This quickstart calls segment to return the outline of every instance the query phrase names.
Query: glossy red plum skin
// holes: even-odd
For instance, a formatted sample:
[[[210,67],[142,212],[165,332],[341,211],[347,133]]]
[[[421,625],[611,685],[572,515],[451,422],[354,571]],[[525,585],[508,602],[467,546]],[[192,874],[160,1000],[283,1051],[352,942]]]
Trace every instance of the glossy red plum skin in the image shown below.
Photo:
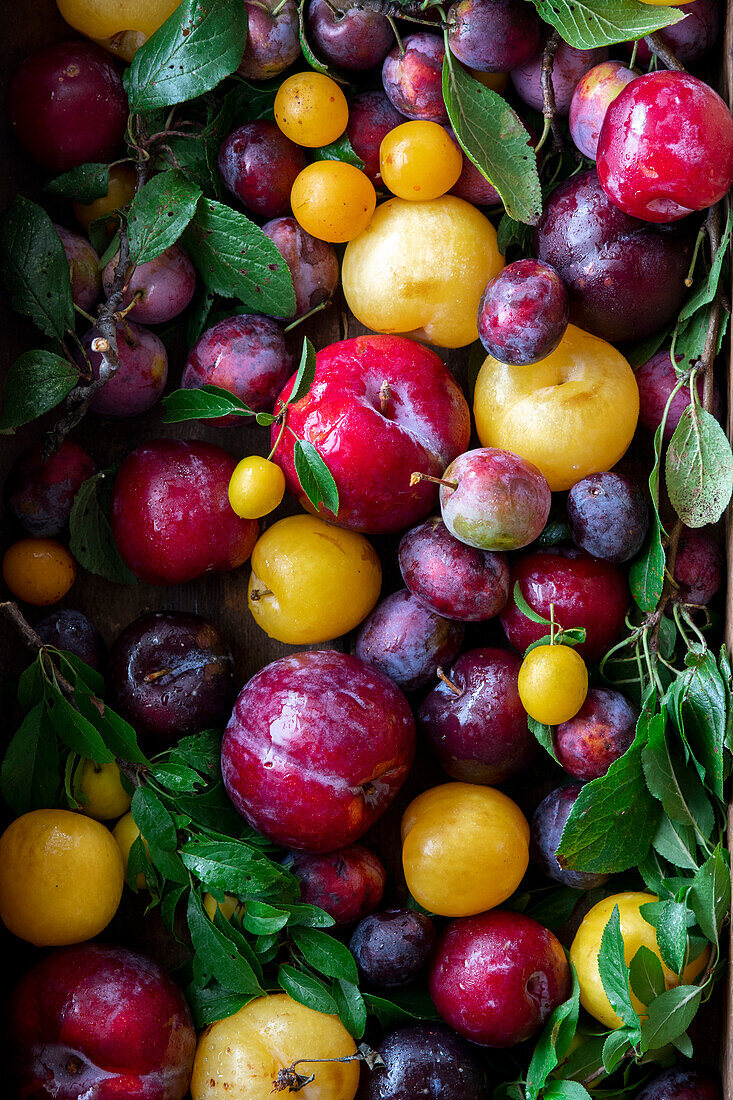
[[[302,902],[320,907],[334,919],[336,926],[350,925],[360,920],[380,905],[388,879],[384,866],[376,854],[361,845],[352,845],[326,854],[295,852],[286,857],[284,864],[300,881]]]
[[[189,304],[196,288],[196,276],[194,267],[187,253],[177,245],[173,245],[152,260],[137,266],[127,284],[123,297],[123,306],[129,306],[135,296],[140,295],[127,315],[127,319],[143,324],[159,324],[175,319]],[[115,275],[117,256],[105,268],[103,274],[103,284],[105,291],[109,294]]]
[[[584,75],[575,88],[569,111],[569,124],[571,134],[577,148],[591,160],[595,160],[600,130],[609,105],[629,82],[636,78],[636,74],[617,61],[608,61],[596,66]]]
[[[618,638],[624,626],[624,619],[630,600],[626,578],[618,566],[592,558],[579,552],[562,554],[540,551],[518,559],[512,568],[511,589],[518,583],[523,596],[530,607],[545,618],[550,619],[550,604],[554,604],[555,622],[563,628],[581,627],[586,629],[586,641],[575,648],[587,663],[598,660]],[[501,617],[502,626],[512,647],[523,654],[529,645],[549,632],[549,627],[533,622],[521,612],[511,595]]]
[[[536,52],[540,42],[540,23],[532,7],[519,0],[458,0],[447,10],[448,40],[453,54],[467,67],[485,72],[508,72],[528,62]]]
[[[394,107],[384,92],[379,89],[358,94],[349,102],[349,120],[345,131],[355,152],[364,163],[364,172],[375,185],[381,184],[380,159],[379,155],[381,143],[386,134],[405,121],[405,117]]]
[[[726,194],[733,180],[733,120],[725,103],[709,85],[687,73],[658,71],[641,77],[629,84],[609,106],[599,137],[597,160],[599,180],[611,200],[629,215],[652,222],[670,222],[713,205]]]
[[[585,73],[608,58],[608,50],[604,47],[582,50],[572,47],[561,41],[554,58],[552,82],[558,115],[567,115],[576,86]],[[514,69],[511,74],[512,82],[517,93],[523,101],[536,110],[541,111],[543,104],[541,84],[541,75],[543,48],[542,43],[534,56],[525,64]]]
[[[325,300],[330,301],[335,294],[339,278],[339,264],[335,250],[330,244],[312,237],[291,217],[279,217],[268,222],[262,227],[263,231],[275,244],[284,259],[293,280],[296,302],[295,314],[299,316]]]
[[[445,49],[442,38],[430,33],[421,32],[406,36],[403,41],[404,51],[395,45],[385,59],[382,70],[382,81],[385,92],[394,107],[408,119],[446,123],[448,119],[442,92],[442,71]]]
[[[307,395],[289,409],[288,423],[298,437],[314,443],[330,470],[338,486],[340,504],[337,517],[322,507],[320,514],[341,526],[369,533],[384,533],[403,530],[425,517],[435,507],[436,488],[426,481],[410,487],[410,475],[416,470],[439,478],[447,465],[467,447],[470,436],[470,415],[463,393],[433,350],[403,337],[366,335],[333,344],[318,352],[315,379]],[[295,472],[292,435],[285,433],[273,457],[284,470],[289,490],[309,509]],[[390,391],[385,414],[381,410],[380,391],[386,381]],[[276,413],[291,391],[293,379],[284,388],[275,407]],[[271,435],[274,446],[279,430],[276,424]]]
[[[303,150],[285,136],[273,121],[260,120],[247,123],[230,133],[221,146],[218,157],[219,171],[226,188],[251,211],[262,217],[271,218],[287,213],[290,208],[290,195],[293,183],[307,163]]]
[[[606,774],[609,767],[627,751],[634,739],[638,712],[623,694],[614,690],[602,688],[591,688],[579,712],[571,719],[557,726],[554,735],[554,745],[557,758],[562,767],[572,776],[583,781],[590,781]]]
[[[570,974],[564,951],[554,935],[535,921],[517,912],[493,910],[477,916],[457,919],[449,924],[440,941],[431,967],[429,986],[432,998],[442,1018],[463,1037],[480,1045],[498,1048],[510,1046],[531,1036],[547,1019],[555,1008],[569,996]]]
[[[216,445],[203,441],[155,440],[140,446],[124,460],[116,476],[111,515],[112,532],[123,560],[142,581],[153,584],[181,584],[209,571],[219,572],[234,569],[248,559],[257,537],[259,525],[254,521],[241,519],[233,512],[228,499],[228,484],[237,460]]]
[[[95,1100],[116,1100],[125,1095],[142,1100],[182,1100],[187,1091],[197,1039],[185,997],[158,964],[140,954],[108,944],[86,943],[53,952],[27,972],[14,991],[9,1008],[12,1066],[19,1091],[16,1095],[72,1100],[93,1095]]]
[[[418,728],[426,738],[441,765],[452,778],[465,782],[497,785],[527,768],[537,754],[538,744],[528,728],[526,713],[520,701],[517,684],[521,659],[511,651],[487,647],[464,652],[447,672],[447,677],[460,694],[456,694],[447,683],[440,681],[422,702],[418,711]]]
[[[357,658],[333,651],[308,651],[279,659],[260,670],[242,689],[225,732],[222,748],[222,771],[225,787],[236,808],[252,826],[279,845],[312,852],[328,852],[356,842],[387,808],[401,787],[412,763],[415,744],[414,722],[404,696],[390,679]]]
[[[140,325],[128,321],[117,325],[116,330],[119,365],[113,376],[93,395],[90,407],[96,414],[117,419],[139,415],[152,408],[161,396],[166,384],[168,373],[168,358],[164,344],[156,334]],[[92,368],[92,376],[95,381],[98,377],[103,361],[102,355],[92,349],[92,344],[101,335],[97,329],[91,329],[83,336],[82,342]]]
[[[35,537],[50,537],[60,533],[68,521],[76,492],[95,471],[95,463],[85,450],[72,440],[65,439],[57,451],[44,462],[40,444],[20,457],[12,468],[6,486],[7,499],[10,512],[26,533]]]
[[[522,259],[509,265],[489,282],[479,304],[478,323],[480,341],[487,352],[501,362],[516,365],[527,365],[543,359],[557,347],[567,327],[569,316],[569,306],[567,289],[556,270],[544,262],[531,259]]]

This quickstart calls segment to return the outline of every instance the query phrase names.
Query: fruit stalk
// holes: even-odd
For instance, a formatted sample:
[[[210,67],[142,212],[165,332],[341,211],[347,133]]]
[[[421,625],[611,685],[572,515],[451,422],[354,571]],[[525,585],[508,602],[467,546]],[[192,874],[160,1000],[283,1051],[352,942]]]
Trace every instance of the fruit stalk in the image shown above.
[[[668,70],[686,72],[685,68],[677,59],[673,52],[658,33],[654,33],[645,37],[644,41],[653,54],[663,63]]]
[[[560,35],[555,29],[547,40],[543,52],[541,74],[541,81],[543,104],[543,116],[545,120],[545,132],[538,146],[540,147],[548,131],[552,133],[554,151],[559,152],[563,149],[562,133],[558,122],[554,88],[552,78],[554,59],[560,43]]]

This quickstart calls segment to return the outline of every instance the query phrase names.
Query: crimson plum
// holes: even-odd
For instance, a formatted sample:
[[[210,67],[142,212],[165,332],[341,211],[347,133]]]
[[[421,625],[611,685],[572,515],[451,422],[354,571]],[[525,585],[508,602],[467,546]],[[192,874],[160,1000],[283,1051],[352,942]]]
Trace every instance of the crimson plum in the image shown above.
[[[378,1050],[384,1064],[375,1066],[369,1077],[365,1092],[365,1100],[413,1100],[417,1097],[423,1097],[427,1100],[485,1100],[487,1093],[486,1075],[474,1049],[446,1026],[421,1023],[393,1031],[383,1039]]]
[[[386,134],[406,120],[392,104],[384,92],[375,90],[358,94],[349,103],[349,119],[346,132],[352,147],[364,164],[364,172],[375,185],[381,184],[380,159],[380,149],[381,143]]]
[[[290,195],[294,181],[307,164],[304,151],[283,134],[274,121],[260,120],[245,124],[229,134],[220,147],[218,158],[219,171],[226,188],[249,209],[261,217],[272,218],[286,213],[290,208]]]
[[[450,776],[460,781],[495,785],[524,770],[532,761],[538,750],[537,741],[528,729],[527,716],[520,700],[517,683],[521,659],[510,651],[493,648],[478,648],[461,655],[447,674],[425,698],[418,711],[418,727],[427,738],[441,765]]]
[[[589,475],[575,484],[568,495],[567,512],[571,535],[576,544],[592,556],[616,563],[627,561],[638,553],[645,540],[649,524],[649,509],[646,497],[639,486],[628,477],[614,472],[603,472]]]
[[[293,281],[296,303],[295,314],[299,316],[324,301],[330,301],[336,292],[339,276],[338,258],[334,249],[331,245],[308,234],[293,217],[278,217],[268,222],[262,227],[263,231],[274,243],[285,261]]]
[[[388,675],[405,691],[413,691],[431,682],[440,666],[453,661],[460,651],[463,641],[464,629],[462,624],[442,617],[425,606],[408,589],[402,589],[384,599],[370,614],[359,629],[354,648],[356,656]]]
[[[53,612],[36,625],[36,632],[43,643],[73,654],[94,670],[101,671],[106,661],[107,650],[102,637],[85,615],[74,609],[60,609]]]
[[[426,606],[445,618],[463,621],[484,621],[498,614],[506,603],[509,593],[509,569],[505,556],[495,552],[478,550],[454,538],[440,518],[432,517],[408,532],[400,540],[398,556],[401,572],[408,589]]]
[[[442,38],[430,33],[420,32],[406,37],[401,45],[395,45],[385,59],[382,70],[382,80],[385,92],[393,105],[401,114],[412,120],[423,120],[446,123],[448,119],[442,92],[442,71],[445,49]]]
[[[665,1070],[650,1081],[638,1095],[637,1100],[720,1100],[720,1089],[716,1081],[692,1069],[679,1067]]]
[[[214,385],[231,392],[256,411],[270,410],[280,390],[292,372],[293,362],[281,329],[271,318],[257,315],[240,314],[224,319],[204,332],[189,353],[181,379],[182,388],[194,389],[206,385]],[[217,424],[241,423],[241,418],[232,415],[215,419]]]
[[[521,259],[507,266],[488,283],[479,305],[478,318],[479,337],[486,351],[501,362],[513,365],[527,365],[543,359],[557,347],[567,327],[569,316],[569,306],[567,289],[556,270],[546,263],[531,259]]]
[[[534,246],[536,255],[557,270],[567,287],[570,300],[570,320],[581,328],[611,342],[644,338],[671,322],[677,315],[687,291],[685,281],[693,249],[687,229],[667,227],[654,227],[623,212],[606,195],[594,169],[567,180],[556,189],[546,202],[544,212],[535,230]]]
[[[578,871],[561,867],[556,857],[564,827],[574,804],[582,789],[582,784],[568,784],[553,791],[542,800],[532,817],[530,839],[530,855],[533,861],[552,879],[566,886],[582,890],[588,890],[601,886],[609,878],[606,874]]]
[[[673,365],[669,349],[665,349],[658,352],[635,372],[639,391],[640,409],[640,421],[652,434],[662,422],[664,412],[672,392],[679,380]],[[690,405],[690,389],[688,385],[683,385],[672,398],[666,420],[663,437],[665,442],[670,441],[684,411]],[[713,399],[713,414],[719,418],[721,410],[720,389],[714,380]],[[699,399],[703,399],[704,379],[698,374],[696,385]]]
[[[337,926],[348,925],[360,920],[375,909],[381,902],[386,884],[386,870],[377,855],[361,845],[354,845],[324,854],[297,852],[290,853],[283,863],[300,881],[302,902],[319,907],[331,916]]]
[[[429,981],[431,996],[442,1018],[462,1036],[477,1044],[498,1048],[507,1047],[528,1038],[544,1023],[557,1006],[567,999],[571,985],[569,967],[563,948],[551,932],[522,913],[496,910],[452,921],[442,936],[433,960]]]
[[[520,0],[456,0],[447,12],[448,39],[452,53],[467,67],[483,72],[508,72],[528,62],[537,51],[540,40],[540,22],[533,8]]]
[[[117,350],[119,365],[116,371],[101,388],[94,393],[90,408],[100,415],[115,418],[124,418],[141,414],[151,408],[159,399],[165,387],[168,371],[168,361],[165,346],[158,336],[141,325],[126,321],[116,325]],[[84,335],[82,342],[91,366],[93,379],[98,379],[103,360],[102,354],[91,347],[101,335],[99,331],[93,328]]]
[[[568,115],[573,94],[578,83],[585,73],[608,58],[608,50],[604,47],[582,50],[571,46],[561,40],[554,58],[552,77],[557,112],[561,115]],[[513,70],[511,74],[512,82],[517,93],[523,101],[536,110],[541,111],[543,107],[543,98],[541,84],[541,74],[544,44],[540,44],[539,48],[527,62]]]
[[[79,488],[95,471],[95,463],[83,448],[66,438],[56,452],[47,459],[43,459],[41,445],[36,446],[19,458],[11,470],[6,485],[8,504],[11,513],[26,533],[35,537],[50,537],[60,533],[68,521],[75,496]]]
[[[68,41],[51,45],[33,54],[22,63],[11,83],[8,104],[11,123],[19,140],[37,161],[53,172],[65,172],[87,162],[107,162],[113,158],[123,138],[128,116],[128,104],[118,67],[106,51],[89,41]]]
[[[637,74],[617,61],[608,61],[596,66],[585,74],[578,83],[573,94],[569,112],[569,124],[571,135],[576,146],[586,157],[595,160],[600,130],[609,104]]]
[[[581,708],[574,717],[557,726],[554,735],[554,748],[559,763],[573,777],[585,781],[596,779],[606,774],[610,765],[627,751],[634,739],[638,713],[626,697],[618,691],[591,687]]]
[[[296,61],[301,54],[298,26],[298,11],[295,0],[245,0],[244,5],[247,12],[247,44],[237,72],[246,80],[262,81],[276,77]]]
[[[720,7],[719,0],[695,0],[695,4],[671,5],[683,11],[685,18],[658,31],[659,36],[667,45],[680,63],[686,66],[696,64],[709,52],[717,39],[720,21]],[[643,38],[635,43],[629,43],[630,52],[636,45],[636,57],[638,66],[647,66],[651,60],[652,54]]]
[[[127,314],[127,319],[143,324],[157,324],[169,321],[176,317],[189,305],[196,287],[196,276],[194,267],[187,253],[177,245],[173,245],[152,260],[137,266],[127,284],[123,297],[123,304],[128,307],[135,298],[135,303]],[[116,255],[103,271],[103,284],[105,291],[109,294],[115,275],[115,270],[120,255]]]
[[[390,988],[405,985],[413,980],[427,964],[436,944],[437,937],[434,925],[428,916],[415,910],[394,908],[373,913],[360,920],[351,937],[349,946],[364,981],[373,986]]]
[[[517,582],[525,600],[533,610],[548,620],[553,604],[555,622],[565,629],[573,627],[586,628],[586,641],[577,647],[577,651],[588,663],[597,660],[618,638],[622,630],[630,599],[627,582],[622,572],[616,565],[587,556],[581,552],[562,552],[540,551],[521,557],[512,568],[511,591]],[[509,600],[501,615],[501,621],[510,644],[519,652],[525,652],[528,646],[548,633],[548,628],[531,620],[521,612],[511,594]]]
[[[362,71],[382,63],[394,42],[394,33],[388,20],[383,14],[358,7],[345,0],[340,0],[336,6],[324,0],[310,0],[307,12],[307,26],[317,54],[333,64],[347,70]]]
[[[674,579],[680,587],[675,597],[681,602],[706,607],[722,586],[725,566],[724,556],[719,543],[709,529],[692,529],[685,527],[680,534],[674,568]]]
[[[96,303],[101,293],[101,278],[99,270],[99,257],[89,241],[78,234],[57,225],[55,227],[62,242],[69,267],[72,301],[80,308],[88,312]]]

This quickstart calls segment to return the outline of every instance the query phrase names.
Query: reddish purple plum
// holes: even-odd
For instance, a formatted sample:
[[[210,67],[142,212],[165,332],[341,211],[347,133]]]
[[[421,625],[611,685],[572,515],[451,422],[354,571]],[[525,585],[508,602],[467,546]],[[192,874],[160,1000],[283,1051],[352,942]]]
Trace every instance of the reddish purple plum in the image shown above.
[[[378,1049],[383,1064],[378,1065],[369,1073],[362,1100],[415,1100],[419,1097],[429,1100],[484,1100],[488,1094],[486,1073],[474,1047],[464,1041],[453,1031],[443,1025],[420,1023],[391,1032],[382,1041]],[[361,1089],[357,1096],[362,1097]]]
[[[164,344],[156,334],[140,325],[127,321],[116,326],[117,350],[120,365],[103,387],[95,392],[91,401],[91,409],[99,415],[117,419],[139,415],[153,407],[160,397],[165,387],[168,371],[167,353]],[[94,380],[98,379],[104,356],[93,348],[94,343],[102,337],[99,331],[93,328],[84,335],[82,342],[92,368],[92,376]]]
[[[527,716],[519,697],[517,684],[521,659],[511,651],[492,648],[479,648],[464,653],[425,699],[418,710],[418,726],[429,742],[442,767],[453,778],[465,782],[495,785],[523,771],[535,757],[539,745],[528,728]]]
[[[589,781],[605,775],[611,765],[627,751],[634,739],[638,713],[636,709],[622,693],[611,689],[591,688],[581,708],[574,717],[556,727],[554,735],[554,748],[559,763],[572,776],[583,781]]]
[[[608,58],[608,51],[606,47],[600,47],[584,50],[574,48],[561,40],[554,57],[552,79],[557,112],[561,115],[567,115],[575,89],[579,81],[588,71]],[[517,93],[522,100],[537,111],[542,111],[543,99],[541,84],[541,74],[544,46],[542,42],[534,55],[524,64],[514,69],[511,74],[512,82]]]
[[[512,569],[510,598],[501,615],[501,622],[510,644],[517,652],[524,653],[531,644],[547,634],[549,628],[530,619],[518,608],[513,596],[514,585],[518,583],[523,597],[533,610],[549,621],[552,604],[555,623],[565,629],[576,627],[586,629],[586,641],[577,647],[577,651],[588,663],[598,660],[619,637],[623,629],[630,596],[626,578],[618,566],[593,558],[573,549],[560,552],[547,550],[527,554],[516,561]]]
[[[52,646],[73,654],[95,671],[101,671],[106,663],[107,650],[101,635],[85,615],[75,609],[59,609],[52,613],[35,626],[36,632],[44,645]]]
[[[96,471],[95,463],[83,448],[66,438],[59,448],[45,461],[42,456],[42,448],[40,444],[21,456],[10,471],[6,485],[7,500],[10,512],[25,532],[33,537],[51,537],[60,533],[68,522],[75,495],[81,486]]]
[[[135,298],[135,303],[127,314],[127,319],[142,324],[160,324],[174,319],[189,305],[196,287],[196,275],[194,267],[187,253],[177,245],[173,245],[152,260],[137,266],[127,284],[123,298],[123,304],[128,307]],[[103,284],[106,294],[111,290],[119,254],[106,266],[103,273]]]
[[[578,83],[573,94],[569,112],[569,124],[571,135],[576,146],[586,157],[595,160],[600,130],[609,105],[629,82],[638,75],[618,61],[606,61],[596,66],[585,74]]]
[[[354,651],[357,657],[388,675],[405,691],[414,691],[432,682],[439,667],[453,661],[461,650],[465,630],[462,624],[442,617],[428,608],[407,589],[402,589],[384,599],[371,613],[360,627],[356,637]]]
[[[493,448],[477,448],[458,456],[444,471],[439,492],[442,517],[449,533],[469,546],[490,551],[516,549],[527,545],[539,536],[548,519],[551,503],[551,493],[545,477],[533,464],[509,452]]]
[[[265,316],[241,314],[223,320],[204,332],[190,352],[181,379],[182,388],[192,389],[207,385],[213,385],[231,392],[256,411],[271,410],[278,394],[292,373],[293,362],[282,331],[275,321]],[[215,419],[216,424],[242,424],[244,420],[232,415]]]
[[[385,92],[395,108],[408,119],[446,123],[448,119],[442,92],[442,72],[445,50],[442,38],[430,33],[420,32],[406,37],[401,45],[395,45],[385,59],[382,70],[382,80]]]
[[[560,843],[563,830],[575,802],[582,789],[582,783],[565,785],[556,789],[546,796],[538,806],[532,818],[530,837],[530,857],[548,877],[565,886],[585,891],[599,887],[606,882],[609,876],[605,874],[572,870],[561,867],[556,856]]]
[[[334,651],[307,651],[274,661],[256,674],[241,690],[223,739],[222,771],[225,787],[236,808],[253,827],[275,843],[304,851],[327,852],[356,842],[394,800],[410,769],[415,749],[415,726],[407,701],[393,681],[356,657]]]
[[[651,1080],[637,1096],[637,1100],[720,1100],[721,1094],[718,1083],[711,1078],[703,1075],[693,1069],[679,1067],[665,1070]]]
[[[247,13],[247,44],[237,72],[246,80],[261,81],[270,79],[282,73],[302,55],[298,30],[298,11],[295,0],[245,0],[244,6]]]
[[[77,40],[55,43],[33,54],[22,63],[10,85],[8,107],[11,124],[20,142],[35,160],[53,173],[62,173],[88,162],[107,162],[113,159],[122,143],[128,118],[128,104],[119,69],[110,54],[92,42]]]
[[[645,338],[675,319],[688,291],[685,282],[692,252],[692,241],[686,228],[654,226],[626,214],[611,202],[605,193],[594,169],[564,181],[549,197],[534,236],[535,255],[557,270],[568,289],[570,304],[570,320],[581,328],[611,342]]]
[[[679,62],[685,66],[694,65],[709,53],[718,38],[720,19],[720,0],[695,0],[694,4],[671,5],[681,10],[685,17],[677,23],[671,24],[657,32],[673,53]],[[636,43],[628,43],[630,53],[636,45],[636,64],[646,68],[651,61],[652,55],[643,37]]]
[[[725,573],[725,560],[720,544],[710,529],[691,529],[684,526],[679,538],[674,568],[674,579],[680,587],[675,598],[681,602],[694,605],[707,606],[722,586]]]
[[[381,143],[386,134],[406,120],[392,104],[384,92],[375,90],[358,94],[349,102],[349,119],[346,132],[354,152],[360,157],[364,164],[364,172],[376,186],[382,183],[380,168],[380,149]]]
[[[337,927],[355,923],[377,908],[383,897],[387,879],[386,870],[377,855],[361,845],[353,845],[325,854],[291,852],[282,863],[300,880],[302,902],[321,908],[333,918]]]
[[[274,243],[285,261],[293,281],[296,302],[295,315],[300,316],[324,301],[330,302],[336,293],[339,277],[339,264],[335,250],[331,245],[308,234],[293,217],[278,217],[268,222],[262,227],[263,231]]]
[[[467,67],[484,72],[509,72],[525,64],[535,55],[540,43],[540,22],[533,8],[520,0],[456,0],[447,11],[448,40],[452,53]]]
[[[87,239],[56,224],[56,229],[63,245],[69,267],[72,300],[78,308],[88,311],[92,309],[100,297],[102,283],[99,268],[99,257]]]
[[[535,363],[549,355],[558,345],[567,327],[569,316],[568,294],[565,285],[555,269],[540,260],[522,259],[507,266],[489,282],[480,301],[478,315],[479,338],[487,353],[502,362],[513,365],[525,365]]]
[[[307,164],[304,151],[283,134],[274,121],[260,120],[245,124],[229,134],[220,147],[218,158],[219,171],[226,188],[250,210],[261,217],[270,218],[285,214],[290,208],[290,195],[294,181]]]
[[[395,41],[393,29],[385,15],[353,5],[347,0],[340,0],[336,6],[324,0],[310,0],[307,10],[307,26],[316,54],[327,62],[349,71],[364,71],[382,63]]]
[[[415,910],[394,908],[375,912],[361,920],[352,934],[349,945],[362,978],[368,985],[380,988],[390,988],[406,985],[418,976],[427,965],[437,941],[436,930],[429,916]]]
[[[141,735],[168,741],[212,727],[221,727],[229,715],[235,691],[233,661],[229,649],[214,626],[199,615],[174,611],[147,614],[133,621],[116,639],[110,651],[107,673],[107,683],[110,701]]]
[[[577,482],[569,492],[567,503],[567,514],[571,535],[576,545],[592,556],[618,564],[635,557],[644,543],[649,525],[649,508],[646,496],[637,483],[624,475],[609,471],[590,475]]]
[[[653,434],[662,422],[665,409],[679,378],[673,366],[669,349],[662,349],[635,371],[639,391],[640,409],[640,423]],[[684,385],[678,389],[670,404],[664,430],[664,441],[668,443],[671,439],[684,411],[690,405],[690,389],[688,385]],[[713,415],[720,419],[722,405],[719,387],[714,379],[713,402]],[[697,382],[698,398],[703,402],[704,381],[702,375],[698,375]]]
[[[501,204],[501,197],[496,189],[464,154],[461,175],[449,192],[475,205],[482,206],[495,206]],[[450,127],[444,127],[457,145],[458,143]]]
[[[501,611],[509,596],[509,567],[503,554],[472,548],[452,536],[440,518],[433,516],[404,535],[400,542],[398,556],[403,579],[408,588],[425,606],[445,618],[466,622],[488,620]]]

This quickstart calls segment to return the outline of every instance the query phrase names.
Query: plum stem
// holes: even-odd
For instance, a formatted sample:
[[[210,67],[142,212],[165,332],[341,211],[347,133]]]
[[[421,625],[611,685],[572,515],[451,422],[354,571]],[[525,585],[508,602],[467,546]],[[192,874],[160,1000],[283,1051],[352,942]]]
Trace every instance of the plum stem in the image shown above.
[[[431,475],[419,472],[413,472],[410,477],[410,486],[413,487],[423,481],[425,481],[446,487],[454,491],[458,488],[458,482],[450,481],[445,479],[437,478]]]
[[[332,303],[331,299],[326,298],[306,312],[302,314],[289,323],[283,330],[286,334],[307,319],[316,314],[329,307]]]
[[[379,1053],[370,1048],[366,1043],[361,1043],[354,1054],[346,1056],[320,1059],[304,1058],[297,1059],[288,1066],[281,1068],[274,1081],[272,1092],[288,1091],[293,1092],[299,1091],[314,1080],[315,1074],[306,1075],[296,1073],[295,1068],[299,1065],[306,1064],[310,1065],[319,1064],[364,1062],[371,1071],[377,1066],[384,1066],[384,1061]]]
[[[686,71],[684,66],[680,63],[673,52],[666,43],[659,33],[653,33],[645,37],[644,41],[650,50],[665,66],[669,70],[682,72]]]
[[[555,55],[560,44],[560,35],[555,29],[545,43],[542,57],[541,76],[541,82],[543,105],[542,111],[545,121],[545,129],[549,126],[553,139],[553,146],[556,152],[561,152],[563,148],[562,133],[557,118],[557,111],[555,93],[552,78]],[[543,140],[547,133],[543,133]]]
[[[383,416],[388,416],[389,410],[389,405],[391,397],[391,389],[388,382],[384,380],[381,385],[379,392],[380,410]]]
[[[453,681],[451,681],[444,671],[442,667],[438,666],[436,670],[436,674],[438,677],[456,697],[460,696],[462,692]]]

